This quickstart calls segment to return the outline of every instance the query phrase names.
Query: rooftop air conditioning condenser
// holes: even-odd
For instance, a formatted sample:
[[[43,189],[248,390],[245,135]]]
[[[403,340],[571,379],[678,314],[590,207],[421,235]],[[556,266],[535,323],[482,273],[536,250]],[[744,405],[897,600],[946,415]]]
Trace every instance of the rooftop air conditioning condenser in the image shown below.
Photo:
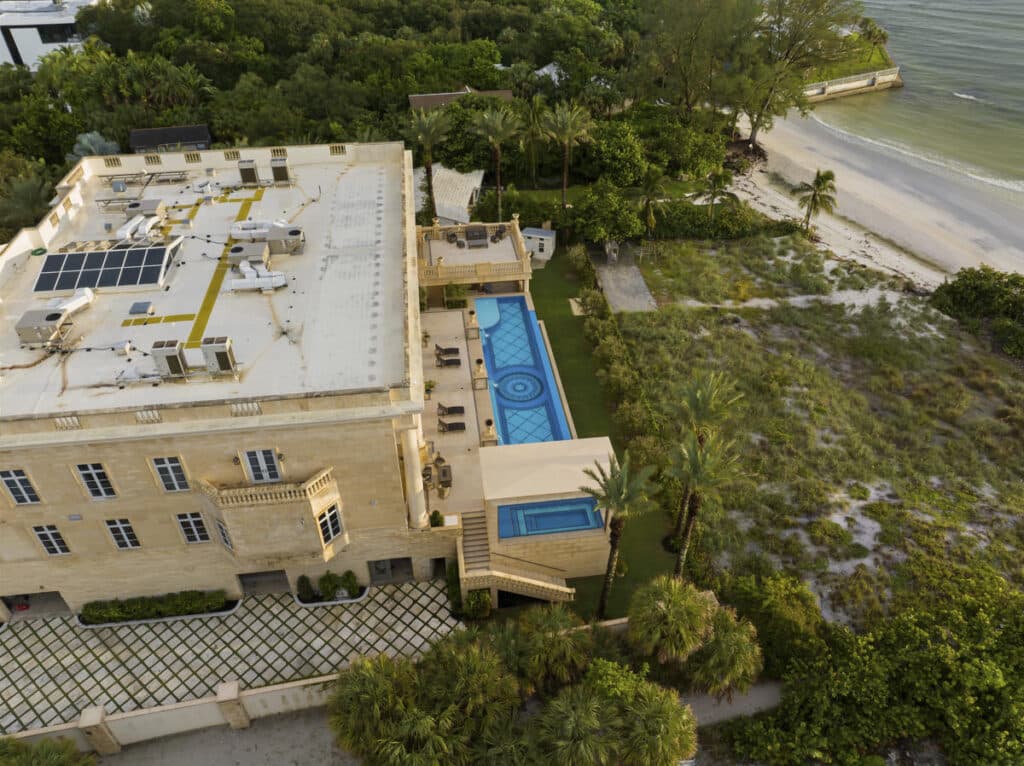
[[[201,347],[207,371],[214,375],[223,374],[236,375],[236,362],[233,351],[231,338],[222,336],[220,337],[207,337],[202,339]]]
[[[290,173],[287,158],[281,157],[271,159],[271,170],[273,175],[273,179],[276,184],[291,184]]]
[[[188,368],[184,353],[184,346],[180,340],[162,340],[154,342],[151,352],[157,371],[162,378],[185,378]]]
[[[260,182],[255,160],[249,159],[237,162],[242,184],[245,186],[258,186]]]

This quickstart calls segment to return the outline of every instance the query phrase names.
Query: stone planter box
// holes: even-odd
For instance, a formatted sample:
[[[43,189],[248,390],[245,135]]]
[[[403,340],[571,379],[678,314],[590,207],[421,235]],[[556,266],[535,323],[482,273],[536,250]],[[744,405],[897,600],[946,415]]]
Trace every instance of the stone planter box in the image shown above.
[[[298,606],[305,608],[316,608],[351,604],[361,602],[367,598],[372,588],[363,586],[361,595],[351,598],[337,599],[329,601],[307,602],[303,602],[293,593],[293,599]]]
[[[151,624],[156,624],[187,620],[222,618],[233,614],[242,606],[243,598],[239,598],[230,608],[221,611],[157,618],[88,624],[83,621],[77,613],[75,619],[78,627],[89,629],[114,628],[118,627]]]

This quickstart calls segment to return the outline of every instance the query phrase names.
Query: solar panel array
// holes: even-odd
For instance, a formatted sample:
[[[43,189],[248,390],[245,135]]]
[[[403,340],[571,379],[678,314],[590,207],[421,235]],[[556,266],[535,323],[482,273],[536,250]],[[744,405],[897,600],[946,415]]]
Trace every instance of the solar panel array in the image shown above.
[[[35,292],[73,290],[79,288],[106,288],[161,284],[172,248],[160,245],[133,246],[123,242],[108,250],[100,251],[57,253],[47,255],[34,288]]]

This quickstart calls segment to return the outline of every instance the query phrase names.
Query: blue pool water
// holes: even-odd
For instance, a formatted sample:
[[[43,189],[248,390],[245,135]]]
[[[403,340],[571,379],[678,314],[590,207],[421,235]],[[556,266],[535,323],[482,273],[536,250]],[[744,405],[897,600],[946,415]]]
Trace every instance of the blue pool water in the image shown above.
[[[585,497],[560,500],[498,506],[499,539],[515,537],[602,528],[603,520],[593,498]]]
[[[567,440],[572,438],[558,392],[542,335],[534,312],[530,311],[523,296],[478,298],[475,302],[496,425],[500,444],[515,444]]]

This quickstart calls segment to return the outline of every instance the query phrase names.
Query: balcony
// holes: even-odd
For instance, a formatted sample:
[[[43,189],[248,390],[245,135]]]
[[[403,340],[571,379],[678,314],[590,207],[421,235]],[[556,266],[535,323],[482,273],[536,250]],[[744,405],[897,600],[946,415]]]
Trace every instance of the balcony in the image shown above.
[[[201,479],[196,483],[204,494],[218,509],[230,509],[244,507],[312,501],[316,497],[330,493],[338,494],[336,482],[333,477],[333,467],[328,467],[315,474],[302,483],[281,483],[248,485],[237,487],[217,487]]]
[[[529,254],[519,230],[518,220],[514,218],[510,223],[472,224],[449,226],[420,227],[417,232],[419,273],[420,285],[427,288],[453,284],[483,284],[503,282],[527,282],[532,272]]]

